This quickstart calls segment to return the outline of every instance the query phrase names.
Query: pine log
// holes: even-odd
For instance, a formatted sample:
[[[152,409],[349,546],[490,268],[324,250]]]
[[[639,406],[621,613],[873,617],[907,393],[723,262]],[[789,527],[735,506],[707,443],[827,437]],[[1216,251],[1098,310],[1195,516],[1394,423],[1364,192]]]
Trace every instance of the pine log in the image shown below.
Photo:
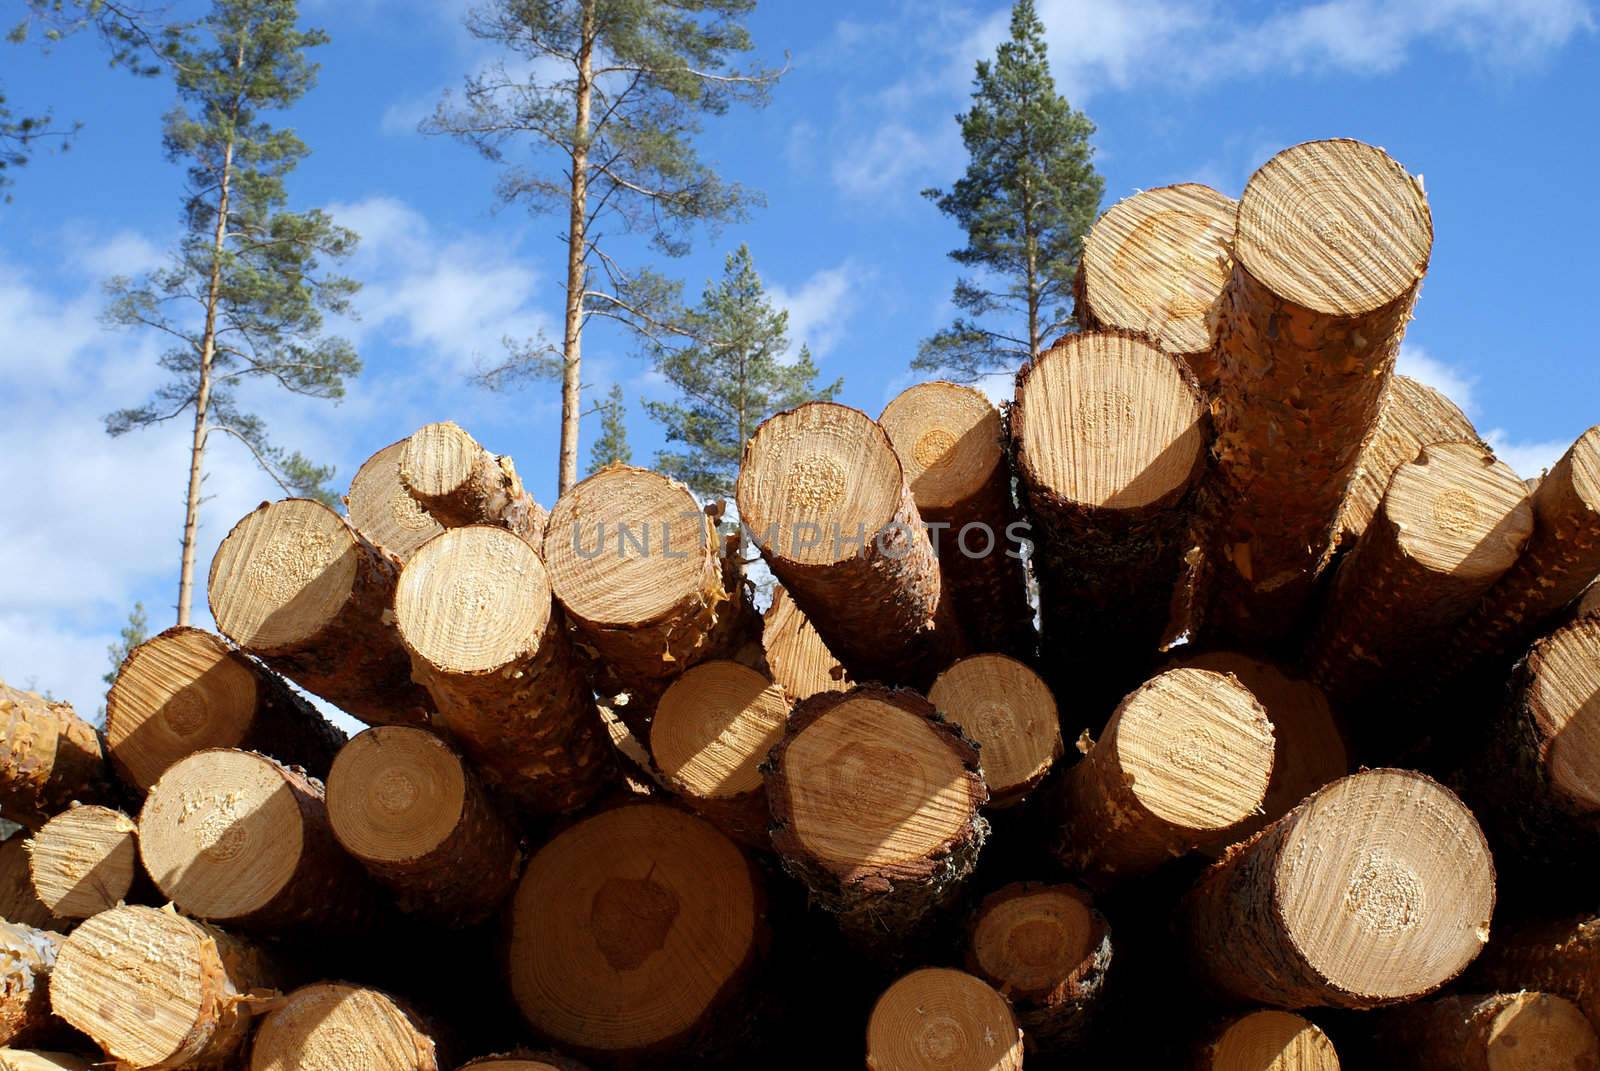
[[[965,968],[1006,996],[1017,1016],[1028,1053],[1065,1052],[1083,1038],[1101,1001],[1112,955],[1110,928],[1085,891],[1071,885],[1017,882],[991,893],[980,903],[967,930]]]
[[[303,498],[264,504],[241,520],[222,542],[212,562],[209,580],[209,605],[221,633],[289,679],[357,717],[374,724],[426,724],[432,708],[427,692],[410,680],[410,661],[393,625],[391,609],[399,566],[326,506]]]
[[[584,669],[551,596],[551,584],[537,550],[515,534],[497,527],[477,525],[446,531],[419,550],[405,566],[396,592],[394,611],[400,637],[410,653],[414,678],[428,688],[441,724],[481,768],[487,779],[530,814],[556,814],[579,808],[593,798],[616,772]]]
[[[823,691],[848,691],[854,683],[813,626],[781,585],[775,585],[770,605],[763,618],[762,645],[766,665],[775,682],[782,686],[788,699],[796,703]]]
[[[1431,252],[1432,220],[1421,186],[1381,150],[1348,139],[1304,143],[1277,154],[1252,176],[1240,201],[1233,272],[1219,310],[1217,329],[1218,388],[1212,414],[1216,429],[1212,472],[1202,497],[1202,524],[1210,573],[1209,610],[1200,625],[1205,636],[1261,642],[1282,638],[1299,620],[1330,547],[1334,525],[1364,444],[1376,424],[1381,401]]]
[[[1274,765],[1274,731],[1262,703],[1235,678],[1206,670],[1181,668],[1162,672],[1128,695],[1115,711],[1100,738],[1083,760],[1069,769],[1059,783],[1060,838],[1054,848],[1060,862],[1092,886],[1104,888],[1149,874],[1169,859],[1222,840],[1261,808]]]
[[[59,1039],[64,1032],[62,1024],[51,1014],[49,980],[65,937],[52,931],[0,920],[0,1045],[23,1047],[46,1044]]]
[[[1594,1029],[1576,1006],[1560,996],[1535,991],[1480,995],[1460,995],[1438,998],[1384,1011],[1375,1016],[1370,1043],[1379,1067],[1398,1071],[1600,1071],[1600,1043]]]
[[[479,1058],[463,1065],[458,1071],[589,1071],[585,1066],[577,1061],[557,1054],[545,1052],[534,1052],[525,1054],[498,1055]]]
[[[1573,617],[1600,616],[1600,580],[1590,585],[1574,606]]]
[[[277,979],[276,967],[253,945],[168,910],[125,905],[97,915],[76,928],[63,944],[51,978],[51,1001],[55,1014],[93,1039],[118,1066],[147,1071],[227,1067],[235,1065],[251,1026],[252,998],[269,994]]]
[[[1524,921],[1513,927],[1498,929],[1480,958],[1474,964],[1464,983],[1478,991],[1535,991],[1559,995],[1575,1004],[1596,1030],[1600,1032],[1600,918],[1585,916],[1574,919]]]
[[[259,751],[322,778],[346,737],[279,677],[217,636],[199,629],[179,625],[131,649],[108,695],[106,707],[106,743],[114,770],[141,794],[174,762],[208,746]]]
[[[1380,402],[1376,427],[1359,454],[1357,466],[1340,507],[1335,540],[1342,545],[1351,545],[1360,537],[1377,512],[1381,498],[1396,470],[1415,459],[1425,445],[1444,442],[1468,442],[1482,445],[1482,441],[1471,421],[1454,402],[1433,388],[1410,377],[1394,374]]]
[[[359,1069],[363,1071],[440,1071],[436,1042],[404,1006],[382,991],[342,983],[324,982],[301,987],[286,995],[260,1023],[252,1045],[248,1071],[301,1071],[305,1069]]]
[[[786,869],[807,887],[815,904],[835,915],[844,931],[872,951],[896,952],[934,921],[936,912],[955,898],[974,868],[989,826],[978,810],[988,801],[976,747],[957,727],[941,718],[932,704],[914,692],[865,684],[845,693],[823,692],[796,706],[765,770],[767,795],[773,819],[772,839]]]
[[[980,654],[961,659],[942,672],[928,693],[929,702],[978,744],[991,807],[1006,808],[1020,803],[1046,776],[1064,752],[1059,713],[1053,693],[1037,673],[1024,664],[1004,654]]]
[[[856,679],[925,685],[960,644],[950,630],[935,627],[941,599],[940,567],[896,452],[883,428],[862,412],[836,403],[816,402],[774,416],[762,424],[745,447],[737,488],[739,514],[771,569],[832,651]]]
[[[1229,279],[1238,206],[1234,200],[1206,185],[1186,183],[1141,191],[1118,202],[1100,216],[1086,237],[1074,287],[1074,315],[1081,331],[1120,330],[1147,337],[1163,350],[1181,357],[1208,391],[1216,382],[1213,317]]]
[[[6,1048],[0,1048],[0,1071],[91,1071],[97,1062],[92,1058],[68,1053]]]
[[[68,920],[57,918],[39,899],[31,880],[28,850],[28,835],[20,831],[0,842],[0,920],[33,927],[62,931],[68,929]]]
[[[433,517],[448,529],[476,524],[496,525],[521,536],[536,547],[543,543],[546,513],[525,489],[509,456],[494,456],[452,421],[426,425],[406,440],[399,464],[400,481],[408,493]]]
[[[1205,1045],[1194,1062],[1194,1071],[1339,1071],[1341,1063],[1332,1043],[1319,1027],[1301,1016],[1286,1011],[1258,1010],[1233,1019]]]
[[[77,716],[69,703],[44,699],[38,694],[13,688],[0,681],[0,774],[0,811],[9,819],[33,828],[74,801],[99,802],[111,798],[112,790],[102,740],[94,728]]]
[[[371,923],[378,906],[366,873],[338,845],[329,824],[322,784],[263,755],[235,750],[210,748],[179,761],[167,770],[149,792],[139,819],[140,852],[145,868],[165,896],[188,915],[249,929],[306,929],[320,932],[359,928]]]
[[[734,840],[748,847],[771,848],[767,828],[770,818],[760,767],[784,732],[789,706],[781,688],[755,669],[727,660],[713,660],[694,666],[667,688],[656,708],[649,732],[651,760],[669,790]]]
[[[138,861],[137,826],[124,812],[99,805],[78,805],[56,815],[32,836],[28,849],[30,877],[39,900],[57,918],[82,919],[104,911],[126,900],[143,874]]]
[[[345,501],[350,524],[370,543],[402,564],[422,545],[445,529],[444,525],[429,513],[407,489],[400,476],[400,465],[409,439],[403,439],[384,448],[367,460],[356,473]]]
[[[650,1067],[675,1058],[690,1066],[748,1027],[740,998],[767,940],[762,890],[750,864],[731,841],[705,821],[666,804],[639,801],[600,811],[556,835],[531,858],[512,903],[509,945],[512,997],[538,1034],[575,1053],[594,1056],[608,1067]]]
[[[901,977],[882,993],[872,1010],[867,1029],[866,1064],[869,1071],[925,1071],[931,1067],[947,1071],[1020,1071],[1023,1066],[1023,1034],[1007,1000],[985,981],[964,972],[945,968],[922,968]]]
[[[1486,448],[1464,442],[1425,445],[1414,460],[1397,468],[1374,518],[1355,547],[1340,564],[1306,656],[1314,679],[1341,709],[1350,709],[1375,689],[1405,674],[1432,671],[1421,666],[1448,638],[1448,632],[1514,563],[1533,530],[1533,515],[1521,479]]]
[[[942,381],[914,385],[894,398],[878,417],[902,464],[918,513],[929,527],[939,562],[942,588],[970,649],[1031,657],[1037,642],[1027,598],[1027,578],[1021,556],[1009,535],[1021,514],[1013,503],[1010,468],[1004,454],[1004,433],[1000,413],[982,392],[972,387]]]
[[[1328,785],[1216,864],[1187,896],[1180,925],[1193,962],[1206,983],[1240,1000],[1291,1008],[1314,1006],[1369,1008],[1425,997],[1465,969],[1487,941],[1495,897],[1495,874],[1487,845],[1472,815],[1451,792],[1423,775],[1406,770],[1364,770]]]
[[[1143,677],[1163,635],[1179,571],[1191,496],[1203,467],[1207,429],[1203,399],[1193,375],[1181,361],[1128,334],[1100,333],[1071,336],[1020,371],[1010,418],[1011,443],[1021,499],[1031,520],[1045,665],[1061,667],[1062,678],[1093,682],[1096,692],[1119,695]]]
[[[326,799],[330,825],[341,846],[377,880],[397,894],[400,907],[462,926],[485,920],[507,899],[518,875],[521,862],[516,831],[498,814],[472,768],[433,733],[409,726],[374,727],[356,736],[338,755],[327,782]]]

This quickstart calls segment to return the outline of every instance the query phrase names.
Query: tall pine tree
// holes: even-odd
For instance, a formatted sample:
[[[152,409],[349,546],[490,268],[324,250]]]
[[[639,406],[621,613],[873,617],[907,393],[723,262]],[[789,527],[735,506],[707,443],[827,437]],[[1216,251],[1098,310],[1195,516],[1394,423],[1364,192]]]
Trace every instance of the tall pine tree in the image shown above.
[[[209,436],[216,431],[238,440],[287,493],[337,501],[326,485],[334,471],[271,444],[263,419],[241,409],[237,388],[250,381],[273,384],[297,394],[336,400],[344,394],[344,378],[358,373],[361,362],[346,339],[322,335],[324,315],[346,313],[359,283],[323,270],[323,261],[345,258],[358,239],[320,210],[288,211],[285,178],[310,151],[292,131],[271,126],[262,113],[290,107],[313,86],[317,69],[304,52],[327,41],[322,31],[298,29],[295,0],[214,0],[210,14],[198,25],[203,42],[187,40],[169,46],[164,56],[175,75],[180,103],[166,118],[163,141],[170,158],[187,166],[182,208],[184,233],[167,267],[138,280],[111,279],[108,319],[117,324],[156,331],[172,343],[159,362],[172,375],[147,404],[109,414],[106,429],[113,436],[192,414],[192,428],[178,601],[178,623],[189,623],[204,465]]]
[[[972,109],[957,117],[970,160],[966,173],[949,190],[929,189],[923,193],[966,231],[967,244],[949,255],[974,273],[957,281],[952,298],[959,312],[954,324],[922,342],[912,368],[943,372],[969,382],[994,369],[1010,369],[1039,354],[1053,336],[1073,325],[1068,305],[1083,240],[1097,213],[1104,186],[1091,161],[1094,125],[1057,93],[1049,68],[1043,27],[1032,0],[1017,0],[1012,9],[1010,39],[1000,45],[994,60],[977,62]]]
[[[623,390],[619,384],[613,384],[606,400],[595,407],[601,418],[601,433],[591,446],[589,474],[612,464],[626,464],[632,461],[632,451],[628,442],[625,419],[626,415]]]

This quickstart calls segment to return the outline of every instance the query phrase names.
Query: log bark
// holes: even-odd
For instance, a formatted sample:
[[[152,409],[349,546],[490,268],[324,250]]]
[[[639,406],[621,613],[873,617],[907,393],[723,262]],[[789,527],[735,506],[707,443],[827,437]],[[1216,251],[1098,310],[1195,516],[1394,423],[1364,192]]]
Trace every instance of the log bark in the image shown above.
[[[365,1071],[440,1071],[437,1045],[418,1019],[401,1003],[382,991],[341,983],[325,982],[300,987],[281,999],[260,1023],[252,1044],[249,1071],[298,1071],[305,1068],[359,1067]]]
[[[141,892],[143,873],[138,860],[137,826],[124,812],[99,805],[78,805],[58,814],[35,833],[28,846],[30,876],[37,898],[56,918],[81,919],[100,913],[128,899],[137,887]]]
[[[1600,615],[1600,580],[1590,585],[1574,606],[1573,616],[1575,620],[1581,617]]]
[[[1060,834],[1054,849],[1059,860],[1093,887],[1107,888],[1148,874],[1170,859],[1227,838],[1233,830],[1261,809],[1274,764],[1274,732],[1263,705],[1237,679],[1205,670],[1179,668],[1160,673],[1124,699],[1085,758],[1065,772],[1059,786]]]
[[[1007,536],[1021,515],[1013,501],[1010,469],[1004,452],[1004,432],[1000,413],[984,394],[972,387],[941,381],[913,385],[890,402],[878,419],[893,444],[922,520],[929,526],[939,562],[942,591],[971,651],[1002,652],[1030,659],[1038,643],[1027,598],[1027,578],[1022,560]]]
[[[1026,665],[1004,654],[979,654],[958,660],[938,676],[928,694],[929,701],[979,746],[984,778],[990,792],[990,806],[997,809],[1016,806],[1044,779],[1065,752],[1056,699],[1046,683]]]
[[[1559,995],[1575,1004],[1595,1029],[1600,1032],[1600,919],[1586,915],[1575,918],[1524,921],[1510,928],[1499,928],[1463,983],[1476,991],[1518,992],[1528,990]]]
[[[926,686],[939,667],[959,650],[960,638],[937,626],[941,599],[940,568],[900,462],[884,429],[860,410],[820,401],[778,414],[763,423],[745,447],[737,488],[739,514],[774,574],[832,651],[857,679]]]
[[[1195,1071],[1340,1071],[1341,1063],[1332,1043],[1317,1025],[1298,1015],[1286,1011],[1260,1010],[1237,1017],[1226,1024],[1197,1054],[1192,1066]]]
[[[52,931],[0,920],[0,1044],[22,1048],[49,1044],[63,1039],[65,1027],[51,1012],[49,980],[65,937]]]
[[[588,816],[552,838],[531,859],[512,903],[509,945],[512,996],[536,1032],[562,1048],[614,1068],[654,1067],[671,1060],[692,1067],[719,1054],[751,1028],[743,1003],[750,977],[767,943],[762,889],[750,864],[730,840],[705,821],[667,804],[641,802],[625,804]]]
[[[1118,202],[1100,216],[1086,237],[1074,286],[1074,315],[1082,331],[1121,330],[1148,338],[1161,349],[1182,358],[1208,392],[1216,382],[1213,321],[1231,272],[1233,240],[1238,208],[1236,201],[1205,185],[1188,183],[1144,190]]]
[[[410,680],[410,661],[393,625],[391,612],[399,566],[324,505],[303,498],[262,504],[238,523],[222,542],[212,562],[209,580],[209,604],[221,633],[289,679],[357,717],[374,724],[426,724],[433,707],[425,690]]]
[[[788,699],[795,703],[824,691],[847,691],[855,684],[806,617],[781,585],[775,585],[770,605],[764,616],[761,641],[765,663],[775,682],[782,686]]]
[[[1346,139],[1305,143],[1280,152],[1251,177],[1240,203],[1233,272],[1218,313],[1216,353],[1218,368],[1212,474],[1201,497],[1209,608],[1199,627],[1209,640],[1264,643],[1281,638],[1298,623],[1329,550],[1339,508],[1371,431],[1432,249],[1432,220],[1421,186],[1381,150]]]
[[[187,914],[244,929],[334,931],[359,929],[373,924],[380,901],[362,868],[341,849],[330,828],[322,784],[263,755],[228,749],[209,749],[175,763],[150,790],[139,819],[140,852],[146,869],[163,894]]]
[[[874,1006],[867,1026],[866,1059],[868,1071],[919,1071],[934,1066],[989,1071],[1020,1071],[1023,1066],[1023,1033],[1005,997],[983,980],[965,972],[944,968],[923,968],[902,976],[883,992]]]
[[[452,421],[426,425],[406,440],[399,464],[399,478],[406,491],[435,519],[447,529],[483,523],[498,526],[517,534],[536,547],[543,542],[547,514],[524,488],[510,457],[493,455]]]
[[[242,940],[164,909],[124,905],[96,916],[75,929],[64,943],[52,974],[51,1002],[56,1014],[94,1040],[118,1066],[154,1071],[235,1066],[251,1027],[253,1001],[268,995],[277,983],[278,971],[261,951]]]
[[[0,809],[7,818],[33,828],[74,801],[99,802],[111,799],[113,794],[102,741],[95,729],[76,715],[69,703],[45,699],[34,693],[13,688],[0,681],[0,802]]]
[[[869,950],[889,959],[935,922],[940,909],[951,903],[974,868],[989,826],[978,810],[988,801],[976,746],[917,693],[866,684],[845,693],[821,693],[797,706],[765,769],[767,795],[773,819],[772,842],[786,869],[806,886],[815,905],[835,915],[845,932]]]
[[[1377,1013],[1370,1042],[1377,1066],[1394,1071],[1548,1071],[1555,1068],[1589,1071],[1600,1069],[1600,1040],[1578,1007],[1560,996],[1537,992],[1461,995],[1433,999]]]
[[[345,500],[349,523],[372,545],[402,564],[422,545],[444,530],[444,525],[430,514],[407,490],[400,476],[400,465],[409,439],[403,439],[384,448],[368,459],[357,472]]]
[[[58,918],[40,901],[32,883],[27,848],[29,836],[19,830],[0,843],[0,920],[32,927],[63,931],[68,928],[68,920]]]
[[[338,754],[327,784],[327,809],[332,830],[342,847],[381,883],[397,894],[402,909],[423,913],[454,926],[470,925],[488,918],[510,894],[521,866],[517,833],[495,809],[473,770],[439,738],[422,729],[395,726],[371,728],[357,736]]]
[[[395,596],[394,615],[402,642],[410,653],[414,678],[428,689],[441,724],[481,768],[489,782],[533,816],[574,811],[591,800],[615,776],[615,767],[584,668],[567,634],[565,620],[552,601],[550,581],[537,551],[520,537],[497,527],[478,525],[447,531],[418,551],[404,569]]]
[[[114,770],[134,789],[143,794],[173,762],[209,746],[259,751],[322,778],[346,737],[282,679],[217,636],[203,630],[181,626],[167,630],[130,651],[107,697],[105,741]]]
[[[1405,770],[1365,770],[1328,785],[1248,841],[1231,849],[1187,895],[1180,924],[1193,963],[1205,983],[1236,999],[1288,1008],[1331,1006],[1363,1009],[1412,1000],[1431,993],[1463,971],[1487,941],[1495,897],[1494,867],[1474,817],[1452,793],[1423,775]]]
[[[1073,885],[1020,882],[1005,886],[983,898],[968,925],[965,953],[965,969],[1003,994],[1015,1011],[1029,1053],[1054,1053],[1068,1051],[1085,1037],[1101,1002],[1113,951],[1110,928],[1085,891]]]

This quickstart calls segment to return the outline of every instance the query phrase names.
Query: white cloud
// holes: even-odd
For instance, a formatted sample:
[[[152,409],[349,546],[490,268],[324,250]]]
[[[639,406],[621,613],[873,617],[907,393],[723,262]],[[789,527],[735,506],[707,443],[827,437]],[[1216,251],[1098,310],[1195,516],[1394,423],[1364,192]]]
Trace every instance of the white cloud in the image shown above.
[[[819,359],[832,351],[844,334],[848,320],[858,306],[857,296],[871,279],[871,272],[858,267],[854,262],[848,260],[833,267],[817,271],[797,287],[792,289],[778,285],[768,285],[769,294],[774,305],[789,310],[788,333],[795,351],[803,344],[809,346],[813,356]]]
[[[67,244],[73,264],[87,274],[101,279],[119,275],[133,276],[157,268],[166,258],[166,251],[141,234],[127,230],[118,231],[108,237],[97,234],[89,228],[72,227],[67,232]]]
[[[903,123],[891,120],[879,124],[870,132],[852,140],[836,158],[832,168],[832,176],[836,186],[849,196],[871,200],[880,207],[889,195],[917,191],[930,176],[948,172],[960,157],[961,144],[953,123],[942,121],[932,133],[923,133]]]
[[[1485,433],[1485,438],[1493,449],[1497,457],[1508,465],[1519,475],[1526,479],[1538,476],[1557,461],[1572,445],[1572,441],[1562,440],[1532,441],[1512,438],[1504,429],[1496,428]]]
[[[1396,363],[1396,371],[1435,389],[1457,404],[1469,417],[1476,418],[1479,409],[1474,395],[1476,378],[1443,361],[1431,356],[1420,345],[1404,342]]]

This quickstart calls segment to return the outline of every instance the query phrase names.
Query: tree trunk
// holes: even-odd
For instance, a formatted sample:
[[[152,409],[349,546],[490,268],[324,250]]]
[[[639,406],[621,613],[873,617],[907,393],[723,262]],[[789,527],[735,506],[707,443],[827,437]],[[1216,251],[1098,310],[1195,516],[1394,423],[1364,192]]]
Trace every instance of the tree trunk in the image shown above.
[[[1085,891],[1071,885],[1017,882],[991,893],[981,902],[968,926],[965,960],[967,970],[1002,993],[1015,1009],[1029,1053],[1055,1053],[1068,1051],[1083,1039],[1101,1002],[1112,955],[1110,928]]]
[[[519,535],[535,547],[542,546],[547,515],[522,485],[510,457],[492,455],[454,422],[428,424],[406,440],[399,468],[401,482],[410,495],[433,517],[448,529],[475,524],[497,525]]]
[[[589,141],[591,133],[592,81],[592,55],[595,42],[595,0],[582,0],[575,94],[574,140],[572,145],[565,317],[563,347],[562,416],[557,495],[563,495],[577,483],[577,457],[581,415],[581,337],[587,285],[587,201]]]
[[[278,973],[262,953],[246,942],[168,910],[124,905],[99,914],[78,927],[65,941],[52,974],[51,997],[55,1013],[94,1040],[118,1065],[149,1071],[233,1067],[249,1034],[253,1005],[244,997],[272,989]]]
[[[29,837],[20,831],[0,842],[0,919],[27,926],[62,931],[70,928],[67,920],[57,918],[39,899],[32,883],[28,851]]]
[[[1042,679],[1024,664],[1004,654],[981,654],[962,659],[941,673],[927,694],[931,703],[979,745],[991,808],[1002,809],[1018,805],[1048,774],[1064,750],[1056,699]]]
[[[1362,771],[1325,787],[1217,863],[1186,897],[1179,927],[1202,981],[1234,999],[1289,1008],[1328,1006],[1362,1009],[1413,1000],[1431,993],[1460,973],[1485,945],[1495,898],[1495,875],[1488,848],[1474,818],[1453,794],[1420,773],[1383,769]]]
[[[214,634],[179,625],[130,650],[106,701],[106,745],[114,770],[142,795],[172,763],[203,748],[218,747],[257,751],[323,778],[346,736],[280,678]]]
[[[932,1066],[952,1068],[982,1068],[986,1071],[1021,1071],[1023,1064],[1023,1033],[1006,998],[983,980],[965,972],[944,968],[923,968],[904,975],[883,992],[873,1008],[867,1027],[867,1066],[870,1071],[921,1071]]]
[[[261,1022],[252,1045],[248,1071],[299,1071],[306,1068],[343,1067],[356,1058],[362,1071],[440,1071],[436,1043],[413,1013],[385,992],[342,983],[325,982],[302,987],[285,996]]]
[[[222,633],[290,680],[371,724],[426,724],[433,707],[426,691],[410,679],[410,660],[394,626],[391,611],[399,567],[327,507],[303,498],[261,505],[239,522],[222,542],[212,563],[209,584],[210,607]]]
[[[1093,887],[1108,887],[1148,875],[1163,863],[1203,845],[1218,843],[1261,808],[1274,764],[1273,728],[1261,703],[1236,678],[1198,669],[1174,669],[1157,675],[1122,701],[1091,751],[1065,774],[1059,784],[1060,839],[1054,849],[1059,860]]]
[[[1081,331],[1119,330],[1142,336],[1185,362],[1208,393],[1216,386],[1213,319],[1230,275],[1238,203],[1206,185],[1187,183],[1141,191],[1117,203],[1100,216],[1087,235],[1074,284],[1074,315]]]
[[[978,390],[942,381],[915,385],[893,399],[878,418],[900,458],[920,517],[938,532],[935,541],[943,590],[972,650],[1032,657],[1038,642],[1027,601],[1027,580],[1023,562],[1009,535],[1020,514],[1012,502],[1010,466],[1006,463],[1001,416],[992,403]]]
[[[0,1045],[24,1048],[66,1040],[64,1025],[52,1014],[48,982],[64,938],[58,933],[0,919]]]
[[[77,716],[68,703],[43,699],[39,695],[0,684],[0,796],[0,808],[7,818],[35,828],[74,800],[91,803],[110,799],[113,793],[101,738],[94,728]]]
[[[1340,1071],[1341,1063],[1332,1043],[1319,1027],[1305,1018],[1285,1011],[1262,1010],[1248,1013],[1232,1020],[1201,1049],[1192,1065],[1195,1071]]]
[[[593,799],[615,773],[610,750],[585,673],[567,635],[564,618],[552,601],[550,583],[538,552],[521,538],[496,526],[477,525],[446,531],[415,554],[403,571],[395,594],[394,615],[401,639],[411,653],[414,678],[428,688],[442,725],[480,766],[488,780],[530,814],[554,814],[575,810]]]
[[[457,927],[486,920],[508,898],[522,863],[516,831],[499,814],[471,768],[440,739],[422,728],[392,726],[372,728],[358,735],[341,751],[328,780],[326,796],[331,829],[344,849],[396,895],[403,910],[422,913]]]
[[[1459,995],[1434,999],[1378,1013],[1369,1042],[1377,1066],[1392,1071],[1539,1071],[1600,1069],[1600,1039],[1578,1008],[1560,996],[1535,991],[1483,995]]]
[[[59,813],[34,834],[29,847],[29,872],[37,897],[56,918],[85,919],[130,899],[144,874],[138,860],[137,825],[123,812],[98,805],[81,805]]]
[[[797,702],[823,691],[846,691],[854,684],[810,622],[781,585],[775,585],[770,605],[764,615],[761,641],[766,667],[791,702]]]
[[[369,927],[379,915],[379,900],[365,873],[340,847],[330,828],[322,784],[263,755],[235,750],[209,748],[172,765],[149,792],[138,823],[142,861],[164,896],[189,915],[246,929],[304,930],[330,934]]]
[[[1575,1004],[1595,1029],[1600,1031],[1600,917],[1526,922],[1510,929],[1499,928],[1464,982],[1479,991],[1536,991],[1558,995]]]
[[[345,500],[350,524],[369,542],[381,551],[403,564],[427,541],[444,530],[444,526],[426,510],[407,490],[400,477],[400,467],[409,439],[403,439],[386,447],[370,457],[356,473]]]
[[[1240,202],[1233,271],[1217,319],[1214,469],[1202,499],[1209,608],[1201,620],[1202,636],[1260,643],[1283,639],[1298,622],[1328,554],[1339,508],[1370,434],[1430,255],[1433,228],[1425,196],[1416,181],[1380,150],[1351,140],[1308,142],[1280,153],[1253,175]]]

